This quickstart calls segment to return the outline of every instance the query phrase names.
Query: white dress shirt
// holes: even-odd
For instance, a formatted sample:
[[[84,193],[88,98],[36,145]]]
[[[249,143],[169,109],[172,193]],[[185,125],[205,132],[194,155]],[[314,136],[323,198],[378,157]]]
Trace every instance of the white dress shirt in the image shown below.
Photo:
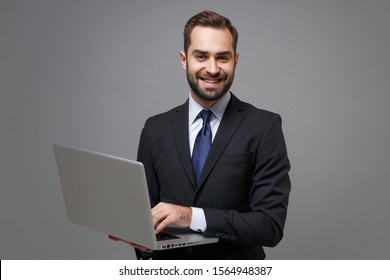
[[[189,102],[189,115],[188,119],[189,123],[188,126],[189,130],[190,152],[192,157],[192,153],[194,146],[195,140],[197,135],[201,129],[203,124],[202,118],[198,117],[200,112],[205,109],[192,98],[190,93]],[[213,114],[211,114],[209,121],[212,133],[212,141],[213,141],[218,129],[226,108],[231,98],[231,93],[227,92],[222,99],[212,106],[209,110],[211,110]],[[201,208],[192,207],[192,218],[190,226],[191,229],[198,232],[203,232],[207,229],[207,225],[203,209]]]

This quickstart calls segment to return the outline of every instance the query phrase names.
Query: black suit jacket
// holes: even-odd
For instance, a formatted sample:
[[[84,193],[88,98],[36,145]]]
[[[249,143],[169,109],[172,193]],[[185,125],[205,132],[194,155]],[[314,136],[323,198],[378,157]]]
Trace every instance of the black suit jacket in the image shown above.
[[[138,153],[138,158],[145,166],[152,207],[161,201],[180,205],[204,208],[207,226],[204,236],[217,236],[221,240],[216,244],[154,252],[153,259],[264,259],[265,255],[262,246],[276,246],[282,238],[290,189],[290,182],[288,174],[290,167],[279,115],[259,109],[241,101],[232,94],[231,98],[217,132],[200,178],[200,183],[196,187],[190,154],[188,127],[188,102],[165,113],[149,118],[146,122],[141,135]]]

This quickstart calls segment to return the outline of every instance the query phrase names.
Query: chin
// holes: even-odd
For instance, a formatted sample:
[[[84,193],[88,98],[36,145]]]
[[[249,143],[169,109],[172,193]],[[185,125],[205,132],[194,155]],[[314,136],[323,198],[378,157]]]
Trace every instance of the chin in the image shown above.
[[[225,92],[217,91],[219,92],[211,92],[206,89],[202,92],[195,92],[196,95],[203,100],[208,101],[214,101],[218,100],[223,96]]]

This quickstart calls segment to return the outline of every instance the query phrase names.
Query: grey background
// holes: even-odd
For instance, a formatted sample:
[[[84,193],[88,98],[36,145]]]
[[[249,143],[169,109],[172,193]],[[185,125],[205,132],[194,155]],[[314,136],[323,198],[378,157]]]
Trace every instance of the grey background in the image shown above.
[[[390,250],[389,200],[390,112],[388,108],[390,100],[390,1],[339,0],[187,1],[116,1],[0,0],[0,7],[0,234],[0,259],[125,259],[135,257],[128,246],[109,241],[105,235],[71,224],[67,220],[52,148],[53,140],[123,157],[135,158],[140,131],[147,117],[167,110],[185,101],[189,91],[184,70],[180,67],[179,51],[182,47],[182,30],[189,17],[204,9],[216,10],[230,18],[240,34],[238,51],[241,55],[232,90],[239,98],[255,105],[281,114],[292,167],[291,175],[293,186],[284,240],[275,248],[266,250],[269,259],[388,259]]]

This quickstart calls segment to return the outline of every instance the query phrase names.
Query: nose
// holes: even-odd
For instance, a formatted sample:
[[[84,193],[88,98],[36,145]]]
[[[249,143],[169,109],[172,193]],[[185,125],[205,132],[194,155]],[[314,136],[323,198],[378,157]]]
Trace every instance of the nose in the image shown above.
[[[219,71],[219,69],[217,63],[215,59],[212,58],[207,61],[206,70],[210,75],[216,75]]]

